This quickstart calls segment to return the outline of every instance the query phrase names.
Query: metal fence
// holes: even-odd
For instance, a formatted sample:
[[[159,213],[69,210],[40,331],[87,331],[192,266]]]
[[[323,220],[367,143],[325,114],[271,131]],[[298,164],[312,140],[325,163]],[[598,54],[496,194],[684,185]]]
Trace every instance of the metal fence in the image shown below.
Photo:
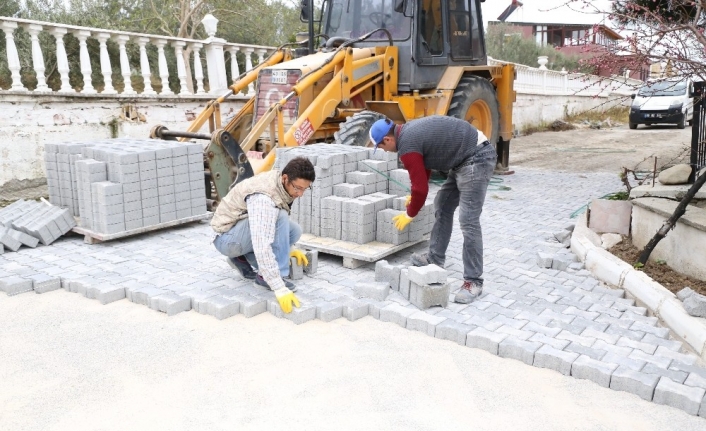
[[[690,163],[693,168],[689,183],[693,183],[699,171],[706,166],[706,82],[694,82],[694,105]]]

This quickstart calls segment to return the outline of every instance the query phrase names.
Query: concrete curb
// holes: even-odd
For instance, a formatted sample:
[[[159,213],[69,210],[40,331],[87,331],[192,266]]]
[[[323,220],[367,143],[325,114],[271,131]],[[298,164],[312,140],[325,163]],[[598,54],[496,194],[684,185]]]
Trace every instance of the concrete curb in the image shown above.
[[[635,269],[631,266],[597,245],[593,236],[598,236],[587,227],[587,217],[585,213],[577,220],[575,229],[571,239],[571,249],[584,263],[586,268],[599,280],[614,287],[623,289],[643,305],[667,327],[693,349],[702,359],[706,360],[706,325],[686,312],[682,304],[675,295],[643,272]]]

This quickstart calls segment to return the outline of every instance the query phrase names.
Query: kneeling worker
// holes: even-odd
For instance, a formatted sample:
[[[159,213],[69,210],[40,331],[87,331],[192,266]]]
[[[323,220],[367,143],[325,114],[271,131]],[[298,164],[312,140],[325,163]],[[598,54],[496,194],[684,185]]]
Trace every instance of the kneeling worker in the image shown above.
[[[286,314],[292,311],[292,305],[299,306],[299,301],[293,293],[296,289],[293,283],[282,279],[289,275],[290,257],[295,257],[300,265],[309,263],[302,251],[290,248],[298,241],[302,233],[301,227],[289,218],[290,206],[295,199],[302,196],[315,179],[315,168],[307,158],[297,157],[289,162],[281,172],[273,170],[259,174],[236,185],[220,202],[211,221],[211,226],[217,234],[213,242],[216,249],[228,258],[230,264],[239,271],[245,279],[254,279],[256,284],[273,290],[282,309]]]

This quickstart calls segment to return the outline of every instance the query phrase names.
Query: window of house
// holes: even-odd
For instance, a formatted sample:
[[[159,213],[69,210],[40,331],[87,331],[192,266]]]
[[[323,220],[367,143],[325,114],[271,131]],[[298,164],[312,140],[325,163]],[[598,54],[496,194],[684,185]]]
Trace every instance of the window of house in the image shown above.
[[[545,46],[547,43],[547,26],[543,26],[539,25],[535,27],[535,29],[536,43],[541,46]]]

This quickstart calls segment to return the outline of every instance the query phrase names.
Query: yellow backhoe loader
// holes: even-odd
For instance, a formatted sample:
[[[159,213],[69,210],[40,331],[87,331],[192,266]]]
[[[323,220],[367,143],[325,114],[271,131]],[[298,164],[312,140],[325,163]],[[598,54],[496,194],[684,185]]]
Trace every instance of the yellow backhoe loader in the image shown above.
[[[273,167],[277,146],[295,146],[318,142],[333,142],[351,145],[367,145],[369,127],[376,119],[386,116],[398,123],[431,115],[445,115],[465,119],[482,131],[497,146],[499,171],[508,168],[510,140],[512,136],[512,106],[516,96],[513,87],[515,72],[513,65],[488,66],[485,48],[481,4],[484,0],[324,0],[315,17],[313,0],[303,0],[301,15],[310,28],[304,42],[280,47],[261,64],[240,76],[227,93],[207,105],[185,132],[171,131],[159,126],[153,128],[151,138],[172,139],[202,138],[211,140],[204,153],[206,172],[206,192],[213,207],[237,182]],[[253,82],[257,92],[232,119],[223,122],[220,106],[227,98],[240,93]],[[251,150],[263,151],[262,160],[249,160],[245,154]],[[210,134],[200,133],[207,123]]]

